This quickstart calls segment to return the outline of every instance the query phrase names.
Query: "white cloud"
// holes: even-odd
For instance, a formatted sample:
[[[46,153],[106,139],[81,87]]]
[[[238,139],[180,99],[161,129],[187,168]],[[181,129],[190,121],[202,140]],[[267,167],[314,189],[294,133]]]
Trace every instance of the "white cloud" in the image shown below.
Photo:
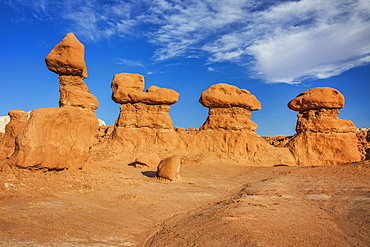
[[[142,63],[141,61],[129,60],[121,58],[116,59],[118,60],[117,64],[130,66],[131,67],[144,67],[143,61]]]
[[[152,58],[161,61],[176,57],[202,56],[207,57],[209,63],[223,62],[227,61],[236,63],[250,70],[253,76],[262,78],[269,83],[283,82],[294,83],[310,78],[327,78],[341,73],[351,68],[369,63],[370,49],[370,0],[303,0],[297,1],[283,0],[279,1],[233,0],[212,0],[196,1],[174,0],[115,0],[109,1],[87,0],[67,0],[63,1],[51,0],[0,0],[17,10],[22,10],[22,18],[33,18],[38,20],[53,19],[68,20],[66,30],[73,31],[84,41],[97,41],[116,35],[122,37],[144,37],[157,48]]]

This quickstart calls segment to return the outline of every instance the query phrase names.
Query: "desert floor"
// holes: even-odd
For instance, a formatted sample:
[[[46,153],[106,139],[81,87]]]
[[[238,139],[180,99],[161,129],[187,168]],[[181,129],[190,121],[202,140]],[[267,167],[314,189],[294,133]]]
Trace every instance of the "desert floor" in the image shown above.
[[[136,168],[124,162],[114,161],[91,164],[80,171],[41,172],[7,168],[0,172],[0,246],[198,246],[202,247],[209,246],[370,246],[370,161],[331,166],[311,167],[253,167],[219,164],[213,161],[207,164],[183,163],[181,170],[181,180],[172,183],[154,177],[154,169]]]

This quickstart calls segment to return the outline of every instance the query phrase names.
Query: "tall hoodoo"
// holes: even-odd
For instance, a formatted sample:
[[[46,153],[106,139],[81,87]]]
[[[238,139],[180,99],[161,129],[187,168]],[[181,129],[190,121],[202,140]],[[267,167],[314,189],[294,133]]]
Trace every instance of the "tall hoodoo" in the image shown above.
[[[257,98],[248,91],[244,89],[240,89],[234,86],[223,83],[219,83],[211,86],[201,94],[199,101],[202,105],[209,108],[209,114],[205,123],[201,126],[201,130],[208,130],[212,129],[215,130],[219,129],[230,130],[240,130],[255,131],[257,128],[257,124],[250,120],[251,112],[257,110],[261,110],[261,105]]]
[[[317,165],[334,164],[357,161],[361,160],[361,156],[357,148],[357,138],[355,133],[356,128],[352,121],[338,118],[339,111],[344,105],[345,100],[343,95],[338,90],[328,87],[318,87],[306,91],[300,94],[288,103],[288,107],[293,110],[299,111],[296,129],[297,134],[286,146],[292,151],[296,158],[299,165]]]
[[[84,58],[84,45],[77,39],[73,33],[68,33],[62,41],[52,49],[45,59],[48,69],[60,75],[59,77],[60,87],[60,96],[59,105],[62,107],[69,107],[69,106],[87,109],[93,111],[97,109],[99,105],[96,97],[90,93],[88,88],[82,79],[87,78],[87,70]]]
[[[69,33],[49,54],[45,59],[47,67],[52,71],[59,74],[60,90],[60,98],[59,102],[60,108],[45,108],[33,110],[27,124],[22,132],[17,135],[16,142],[16,148],[14,154],[10,157],[9,164],[24,168],[47,169],[55,169],[57,170],[82,168],[88,161],[90,150],[93,144],[95,133],[98,127],[98,120],[94,113],[98,106],[98,99],[90,93],[83,79],[87,77],[87,71],[84,59],[84,47],[77,39],[73,33]]]

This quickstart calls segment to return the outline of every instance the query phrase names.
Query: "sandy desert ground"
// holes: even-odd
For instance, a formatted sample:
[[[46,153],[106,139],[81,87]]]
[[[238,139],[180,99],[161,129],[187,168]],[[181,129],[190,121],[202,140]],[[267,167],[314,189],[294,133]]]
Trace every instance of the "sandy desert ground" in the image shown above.
[[[0,173],[0,246],[370,246],[370,161],[338,165],[314,167],[289,167],[285,166],[265,167],[253,167],[223,164],[212,162],[201,164],[183,162],[181,170],[181,179],[174,183],[154,178],[155,170],[137,168],[117,159],[88,165],[83,170],[73,171],[46,172],[12,168],[5,168]]]

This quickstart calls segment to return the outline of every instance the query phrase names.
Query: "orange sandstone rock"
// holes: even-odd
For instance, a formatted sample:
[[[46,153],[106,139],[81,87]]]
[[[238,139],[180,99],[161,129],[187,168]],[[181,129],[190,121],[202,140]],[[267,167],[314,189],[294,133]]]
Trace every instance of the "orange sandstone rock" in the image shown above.
[[[201,97],[199,101],[203,106],[210,108],[240,107],[245,108],[251,111],[257,110],[261,110],[261,105],[257,98],[248,91],[244,89],[239,89],[238,87],[230,85],[224,83],[220,83],[211,86],[201,94]]]
[[[8,112],[8,114],[10,117],[10,122],[6,125],[5,130],[5,134],[1,143],[0,144],[0,160],[3,159],[8,158],[13,154],[15,146],[15,140],[18,133],[22,131],[26,125],[28,121],[28,113],[21,110],[13,110]]]
[[[141,165],[149,167],[153,167],[157,168],[161,160],[157,154],[155,153],[151,153],[147,154],[140,156],[135,159],[135,162]]]
[[[313,88],[302,93],[288,103],[289,109],[296,111],[300,111],[325,108],[328,109],[341,109],[344,105],[345,100],[343,95],[337,90],[333,88],[327,87],[316,87],[318,88]]]
[[[168,129],[172,128],[172,121],[169,114],[170,106],[168,105],[150,105],[142,103],[129,103],[120,105],[120,113],[119,117],[116,121],[116,127],[135,128],[140,128],[144,127],[162,129]]]
[[[81,77],[77,76],[68,76],[63,75],[59,76],[60,88],[60,96],[59,105],[62,107],[72,106],[73,107],[78,107],[94,111],[98,108],[99,105],[98,100],[95,96],[90,93],[88,88]]]
[[[177,156],[173,156],[165,159],[161,160],[157,168],[157,177],[167,179],[171,181],[175,181],[179,180],[180,176],[179,174],[180,166],[180,158]]]
[[[69,75],[80,76],[87,79],[87,70],[86,65],[84,59],[84,44],[80,43],[73,33],[68,33],[65,37],[59,44],[55,46],[45,59],[48,69],[60,75]]]
[[[26,126],[21,133],[19,133],[16,139],[16,146],[15,151],[10,158],[9,163],[18,167],[27,168],[55,170],[68,169],[75,169],[82,168],[88,161],[90,150],[93,144],[95,133],[98,127],[98,120],[93,112],[78,108],[73,107],[63,108],[45,108],[33,110],[30,118]]]
[[[111,85],[112,91],[112,100],[117,103],[121,104],[128,103],[134,103],[128,95],[128,94],[132,92],[139,91],[139,92],[144,90],[144,78],[142,75],[136,74],[125,73],[122,73],[114,75]]]
[[[251,111],[257,110],[261,109],[261,105],[254,95],[250,94],[250,92],[244,89],[240,89],[234,86],[222,83],[211,86],[201,94],[200,103],[204,106],[210,108],[206,122],[199,128],[202,130],[238,130],[255,131],[257,128],[257,124],[250,120],[251,115]]]
[[[325,165],[359,161],[363,158],[357,147],[356,126],[349,120],[345,120],[338,118],[339,111],[344,105],[344,96],[338,91],[331,88],[326,87],[322,88],[314,88],[304,92],[288,103],[288,108],[299,111],[296,129],[297,133],[286,145],[294,155],[298,165]]]
[[[155,86],[152,86],[148,88],[147,92],[134,91],[130,93],[128,95],[131,100],[136,103],[137,102],[143,103],[151,105],[171,105],[177,102],[179,97],[179,93],[171,89],[164,88],[160,88]]]

